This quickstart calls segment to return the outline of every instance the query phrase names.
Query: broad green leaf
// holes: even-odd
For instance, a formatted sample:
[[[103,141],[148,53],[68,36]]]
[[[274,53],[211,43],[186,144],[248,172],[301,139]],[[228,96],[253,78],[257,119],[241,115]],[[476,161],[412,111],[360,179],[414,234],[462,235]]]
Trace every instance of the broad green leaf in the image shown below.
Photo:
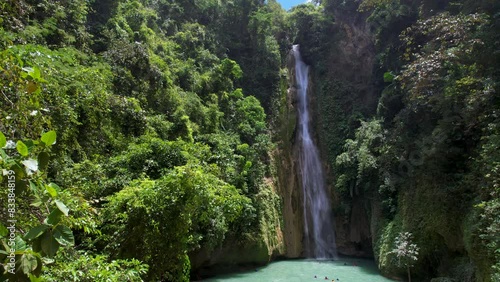
[[[43,236],[41,236],[33,240],[31,244],[32,248],[33,251],[38,253],[42,251],[41,244]]]
[[[44,133],[41,138],[41,141],[46,144],[44,145],[50,146],[54,144],[55,144],[57,136],[55,131],[50,131],[45,133]]]
[[[36,269],[38,264],[37,260],[35,256],[29,253],[26,253],[22,255],[20,259],[20,267],[23,273],[27,275],[28,275]]]
[[[5,135],[1,132],[0,133],[0,148],[2,148],[6,146],[6,144],[7,144]]]
[[[44,281],[42,277],[36,277],[35,275],[31,274],[29,276],[30,282],[40,282]]]
[[[15,247],[16,251],[23,251],[27,249],[27,247],[26,243],[20,236],[16,236],[15,241]]]
[[[57,194],[57,190],[53,187],[49,185],[45,185],[47,191],[51,197],[56,197],[58,193]]]
[[[70,245],[74,245],[74,238],[72,230],[68,227],[64,225],[57,225],[53,232],[54,236],[54,237],[57,241],[60,244],[64,246]]]
[[[69,208],[62,202],[58,200],[55,200],[55,202],[59,210],[66,216],[68,216]]]
[[[41,238],[42,238],[41,243],[41,248],[44,253],[49,257],[52,258],[56,253],[60,245],[55,239],[51,231],[47,232],[45,232]]]
[[[6,159],[10,158],[8,156],[3,149],[0,148],[0,158]]]
[[[45,171],[48,165],[50,157],[48,153],[46,152],[40,152],[38,156],[39,170],[44,171]]]
[[[31,67],[24,67],[21,69],[25,72],[20,75],[24,78],[28,77],[26,76],[28,75],[32,76],[31,75],[34,71],[35,70]]]
[[[29,153],[28,148],[23,142],[19,140],[16,145],[16,148],[19,153],[23,156],[28,156]]]
[[[41,199],[35,199],[30,205],[34,207],[40,207],[43,203]]]
[[[0,236],[4,237],[8,234],[8,230],[1,222],[0,224]]]
[[[53,188],[58,192],[61,191],[61,188],[56,184],[52,182],[47,185]]]
[[[25,240],[31,240],[36,238],[42,235],[49,227],[48,225],[42,224],[43,225],[39,225],[29,230],[27,234],[24,237]]]
[[[33,77],[32,78],[36,79],[40,79],[41,75],[40,69],[39,68],[35,66],[33,69],[33,72],[29,74]]]
[[[41,72],[39,68],[35,66],[33,67],[24,67],[21,69],[25,72],[20,75],[24,78],[26,78],[28,75],[35,80],[41,81],[45,81],[41,78]]]
[[[52,211],[49,215],[44,221],[46,224],[55,225],[59,223],[62,215],[64,214],[57,208],[57,209],[52,210]]]

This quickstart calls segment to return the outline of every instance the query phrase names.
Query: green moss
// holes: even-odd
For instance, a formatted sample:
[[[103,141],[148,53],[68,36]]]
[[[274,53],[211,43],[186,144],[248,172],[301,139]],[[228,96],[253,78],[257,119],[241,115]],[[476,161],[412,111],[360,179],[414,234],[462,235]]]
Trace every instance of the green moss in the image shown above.
[[[375,243],[374,250],[375,257],[379,268],[383,274],[388,275],[392,275],[402,272],[396,268],[393,260],[394,258],[388,253],[394,249],[394,241],[398,233],[402,231],[402,221],[400,216],[396,216],[393,221],[387,221],[383,224],[379,225],[382,227],[378,231],[376,237]]]
[[[464,235],[463,239],[467,253],[474,263],[478,271],[476,273],[476,279],[479,281],[491,281],[490,276],[492,275],[492,271],[491,266],[493,262],[491,257],[487,255],[488,251],[485,246],[483,241],[479,238],[480,224],[480,217],[478,209],[473,209],[467,215],[463,223]]]
[[[257,264],[265,264],[269,262],[270,256],[269,258],[268,248],[266,244],[262,238],[255,238],[248,241],[243,244],[239,244],[228,246],[230,247],[230,251],[224,253],[217,261],[217,265],[234,265]]]
[[[258,205],[259,223],[260,221],[260,238],[264,241],[267,251],[267,257],[268,261],[274,254],[283,254],[284,250],[284,245],[281,230],[281,221],[282,215],[281,211],[282,209],[280,199],[270,182],[261,186],[261,189],[255,198]]]

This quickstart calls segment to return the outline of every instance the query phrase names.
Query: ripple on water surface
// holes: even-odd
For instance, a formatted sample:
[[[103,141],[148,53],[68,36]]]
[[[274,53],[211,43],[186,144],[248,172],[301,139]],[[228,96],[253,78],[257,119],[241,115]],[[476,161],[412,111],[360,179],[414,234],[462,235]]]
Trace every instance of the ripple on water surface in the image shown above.
[[[341,259],[334,261],[298,260],[291,260],[274,262],[265,267],[259,268],[253,271],[219,276],[205,281],[216,282],[214,281],[229,282],[235,281],[242,282],[293,282],[326,281],[330,282],[334,280],[336,282],[384,282],[393,281],[380,275],[373,261],[361,259]]]

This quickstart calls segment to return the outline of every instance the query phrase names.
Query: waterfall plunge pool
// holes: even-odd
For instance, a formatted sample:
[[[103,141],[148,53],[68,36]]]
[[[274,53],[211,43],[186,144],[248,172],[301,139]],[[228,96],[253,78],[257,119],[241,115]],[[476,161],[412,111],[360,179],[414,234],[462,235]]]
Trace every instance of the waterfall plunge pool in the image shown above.
[[[286,260],[273,262],[264,267],[257,268],[251,271],[229,274],[218,276],[202,281],[215,282],[315,282],[330,282],[334,280],[336,282],[384,282],[395,281],[381,276],[373,260],[353,258],[340,258],[337,260],[314,260],[310,259],[296,260]]]

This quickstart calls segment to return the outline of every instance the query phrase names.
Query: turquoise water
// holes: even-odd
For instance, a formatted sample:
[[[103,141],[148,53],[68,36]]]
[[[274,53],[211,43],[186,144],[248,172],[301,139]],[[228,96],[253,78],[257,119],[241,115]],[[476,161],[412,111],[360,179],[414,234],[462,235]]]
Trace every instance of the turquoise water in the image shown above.
[[[219,276],[205,281],[214,282],[218,281],[225,282],[306,282],[318,281],[331,282],[334,278],[336,282],[382,282],[393,281],[380,275],[373,261],[361,259],[340,259],[335,261],[297,260],[280,261],[271,263],[267,267],[258,268],[253,271]]]

